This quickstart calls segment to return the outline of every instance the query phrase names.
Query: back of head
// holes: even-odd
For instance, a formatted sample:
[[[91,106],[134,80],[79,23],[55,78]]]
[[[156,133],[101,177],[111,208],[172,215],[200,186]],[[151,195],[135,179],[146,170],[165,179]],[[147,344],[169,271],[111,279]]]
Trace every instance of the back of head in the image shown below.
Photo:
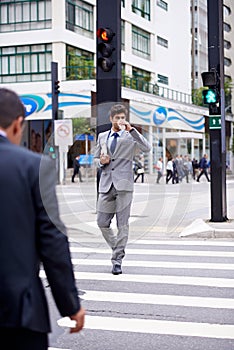
[[[25,110],[24,106],[19,97],[14,91],[4,88],[0,88],[0,128],[5,129],[7,129],[12,123],[15,120],[20,116],[24,118],[25,116]]]

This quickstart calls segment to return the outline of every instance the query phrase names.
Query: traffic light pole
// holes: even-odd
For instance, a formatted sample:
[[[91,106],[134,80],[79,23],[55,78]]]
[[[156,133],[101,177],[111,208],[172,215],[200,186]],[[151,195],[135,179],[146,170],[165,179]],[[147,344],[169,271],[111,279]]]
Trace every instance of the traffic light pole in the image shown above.
[[[224,59],[223,36],[223,0],[207,0],[208,8],[208,53],[209,71],[215,71],[218,78],[217,87],[220,96],[219,105],[214,109],[212,105],[209,105],[209,119],[216,118],[221,118],[221,122],[220,127],[212,128],[212,125],[209,121],[210,135],[210,148],[211,170],[211,222],[222,222],[227,221],[226,189],[226,139],[225,116],[225,106],[224,83]]]
[[[110,46],[113,50],[110,55],[111,57],[103,55],[99,52],[100,44],[103,45],[103,42],[100,43],[100,37],[97,35],[97,53],[96,76],[96,84],[97,130],[97,137],[100,132],[107,131],[110,127],[109,113],[108,113],[111,106],[113,104],[121,101],[121,0],[97,0],[97,33],[100,34],[100,30],[107,28],[114,34],[111,39]],[[113,66],[109,70],[105,70],[105,65],[99,64],[107,57],[106,61],[111,60],[113,61]]]

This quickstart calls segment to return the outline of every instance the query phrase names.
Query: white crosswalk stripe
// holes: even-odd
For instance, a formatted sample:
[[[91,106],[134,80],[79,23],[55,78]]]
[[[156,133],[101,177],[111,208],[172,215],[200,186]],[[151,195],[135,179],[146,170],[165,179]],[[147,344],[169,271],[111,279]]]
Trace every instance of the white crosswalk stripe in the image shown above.
[[[111,264],[106,254],[110,255],[110,251],[101,240],[84,239],[80,242],[76,242],[73,238],[70,242],[70,248],[72,255],[72,261],[75,271],[75,276],[82,291],[81,297],[84,305],[88,304],[90,310],[95,302],[105,306],[105,310],[110,310],[106,305],[115,305],[119,308],[130,305],[138,307],[151,306],[188,308],[191,316],[196,309],[201,315],[201,320],[183,321],[172,316],[170,320],[160,319],[157,314],[155,319],[145,317],[137,318],[137,316],[130,317],[110,316],[104,313],[101,317],[98,313],[86,314],[85,329],[100,331],[123,332],[193,337],[234,340],[234,325],[228,321],[223,323],[211,318],[207,322],[205,314],[219,311],[223,313],[234,310],[233,287],[234,289],[234,242],[220,241],[140,240],[129,244],[123,264],[123,275],[114,276],[110,272]],[[170,285],[177,293],[150,293],[149,289],[164,286]],[[100,286],[96,281],[101,281],[103,286],[101,290],[89,286]],[[129,286],[127,292],[120,291],[123,284]],[[142,286],[147,286],[147,291],[142,293]],[[45,278],[45,273],[41,270],[40,277]],[[190,294],[184,292],[185,288],[189,288]],[[147,273],[142,273],[143,269],[147,269]],[[211,294],[206,294],[207,287]],[[134,267],[134,275],[130,270]],[[197,289],[202,290],[197,294]],[[181,257],[186,261],[180,261]],[[189,275],[185,275],[186,270]],[[94,246],[90,247],[91,242]],[[217,271],[220,275],[216,276]]]

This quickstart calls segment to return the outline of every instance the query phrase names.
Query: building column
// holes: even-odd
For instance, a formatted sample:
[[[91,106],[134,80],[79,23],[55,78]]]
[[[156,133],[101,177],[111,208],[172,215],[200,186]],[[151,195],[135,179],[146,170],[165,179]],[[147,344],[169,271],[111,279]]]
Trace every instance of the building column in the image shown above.
[[[149,126],[148,141],[151,147],[151,151],[149,152],[148,161],[149,174],[153,174],[153,126],[151,125]]]
[[[191,161],[194,157],[194,138],[192,138],[191,141]]]
[[[163,173],[165,172],[166,166],[166,141],[165,128],[162,128],[162,136],[163,152]]]
[[[56,38],[57,37],[62,37],[62,33],[65,31],[66,25],[65,1],[66,0],[52,0],[52,28],[55,33]],[[53,43],[52,44],[52,61],[57,62],[58,64],[58,78],[61,82],[61,80],[65,80],[66,76],[66,71],[65,73],[66,67],[66,45],[62,42],[55,42]],[[61,27],[61,23],[63,24]],[[60,33],[59,35],[57,34]]]
[[[202,138],[202,157],[206,152],[206,140],[205,133],[203,133]]]

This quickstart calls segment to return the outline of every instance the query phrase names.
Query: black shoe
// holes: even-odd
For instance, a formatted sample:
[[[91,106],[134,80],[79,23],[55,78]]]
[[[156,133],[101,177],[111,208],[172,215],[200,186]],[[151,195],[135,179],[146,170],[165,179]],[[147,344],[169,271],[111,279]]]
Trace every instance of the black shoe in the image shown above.
[[[113,275],[117,275],[122,274],[122,272],[121,265],[115,264],[117,265],[113,265],[112,273]]]

